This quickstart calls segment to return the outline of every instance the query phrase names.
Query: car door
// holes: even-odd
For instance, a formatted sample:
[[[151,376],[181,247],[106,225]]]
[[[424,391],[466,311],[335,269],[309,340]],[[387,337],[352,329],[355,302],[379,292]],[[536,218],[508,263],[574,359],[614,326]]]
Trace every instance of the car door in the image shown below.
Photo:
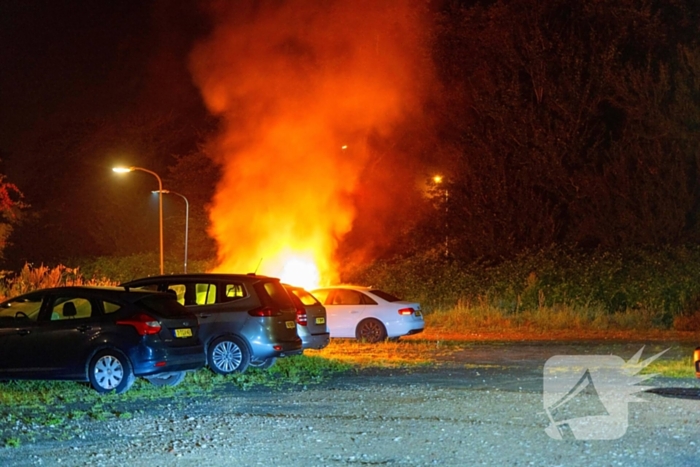
[[[31,351],[38,327],[37,321],[45,298],[41,293],[32,293],[4,302],[0,310],[0,373],[7,376],[27,373],[27,369],[36,367],[35,354]]]
[[[90,353],[94,347],[94,343],[102,328],[103,324],[100,319],[102,315],[98,302],[89,297],[68,293],[48,297],[46,309],[39,317],[38,324],[32,344],[31,351],[42,356],[36,359],[40,362],[40,371],[44,372],[49,376],[60,378],[77,378],[85,375],[85,364]]]
[[[359,291],[348,289],[335,289],[328,295],[326,308],[328,321],[328,326],[332,337],[355,337],[355,331],[358,323],[366,313],[366,308],[371,305],[372,300],[367,297]]]

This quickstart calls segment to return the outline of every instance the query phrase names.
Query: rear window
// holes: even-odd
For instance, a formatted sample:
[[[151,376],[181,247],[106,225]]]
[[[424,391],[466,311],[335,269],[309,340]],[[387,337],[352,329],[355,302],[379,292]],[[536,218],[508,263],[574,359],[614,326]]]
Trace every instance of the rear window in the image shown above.
[[[274,281],[266,282],[262,285],[266,293],[272,300],[276,305],[282,308],[289,307],[294,307],[294,306],[286,291],[280,282]]]
[[[390,302],[392,302],[403,301],[395,296],[380,290],[374,289],[370,290],[367,291],[367,292],[376,296],[384,300]]]
[[[165,296],[151,296],[142,299],[137,302],[140,305],[164,318],[189,318],[193,316],[184,306],[178,303],[175,297]]]
[[[307,306],[311,306],[320,305],[319,301],[311,294],[305,290],[301,289],[295,289],[291,292],[299,299],[303,305]]]

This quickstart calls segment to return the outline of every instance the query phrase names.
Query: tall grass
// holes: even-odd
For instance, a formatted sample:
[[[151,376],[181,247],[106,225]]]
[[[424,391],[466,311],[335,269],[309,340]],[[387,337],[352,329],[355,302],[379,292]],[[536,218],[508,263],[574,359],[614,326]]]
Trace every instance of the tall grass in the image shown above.
[[[116,285],[117,283],[106,277],[91,277],[87,278],[81,273],[79,268],[70,268],[63,265],[52,267],[41,265],[37,267],[26,263],[19,272],[15,273],[3,271],[0,276],[0,299],[5,299],[33,291],[38,289],[63,286],[79,286],[83,285],[94,286]]]

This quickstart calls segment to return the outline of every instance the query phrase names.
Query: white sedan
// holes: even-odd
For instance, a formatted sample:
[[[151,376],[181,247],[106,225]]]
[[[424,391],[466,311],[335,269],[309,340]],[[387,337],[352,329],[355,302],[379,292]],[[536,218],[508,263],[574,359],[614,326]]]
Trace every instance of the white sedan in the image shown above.
[[[334,286],[313,290],[312,294],[325,306],[327,313],[327,324],[332,338],[354,338],[371,342],[379,342],[389,338],[397,338],[401,336],[419,333],[424,330],[424,321],[419,303],[404,301],[390,294],[380,290],[356,286]]]

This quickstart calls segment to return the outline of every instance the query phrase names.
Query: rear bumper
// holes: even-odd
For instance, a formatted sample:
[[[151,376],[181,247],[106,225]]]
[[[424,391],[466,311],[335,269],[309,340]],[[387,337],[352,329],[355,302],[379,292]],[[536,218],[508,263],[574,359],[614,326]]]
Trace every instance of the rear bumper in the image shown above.
[[[166,372],[174,372],[196,370],[203,368],[206,364],[206,359],[203,346],[198,344],[197,346],[192,346],[177,348],[143,349],[146,350],[130,356],[133,367],[134,374],[137,376],[148,376]]]
[[[324,348],[329,345],[330,339],[330,333],[323,333],[319,334],[306,334],[300,336],[302,340],[303,344],[303,349],[314,349],[319,350]]]
[[[276,357],[282,357],[303,354],[302,339],[298,338],[293,341],[284,341],[269,343],[251,343],[252,351],[251,360],[261,360]]]
[[[694,359],[693,357],[696,378],[700,378],[700,347],[698,347],[694,352]]]
[[[420,333],[424,331],[425,324],[423,319],[412,316],[403,319],[398,319],[394,321],[384,322],[387,330],[387,337],[392,338]]]

